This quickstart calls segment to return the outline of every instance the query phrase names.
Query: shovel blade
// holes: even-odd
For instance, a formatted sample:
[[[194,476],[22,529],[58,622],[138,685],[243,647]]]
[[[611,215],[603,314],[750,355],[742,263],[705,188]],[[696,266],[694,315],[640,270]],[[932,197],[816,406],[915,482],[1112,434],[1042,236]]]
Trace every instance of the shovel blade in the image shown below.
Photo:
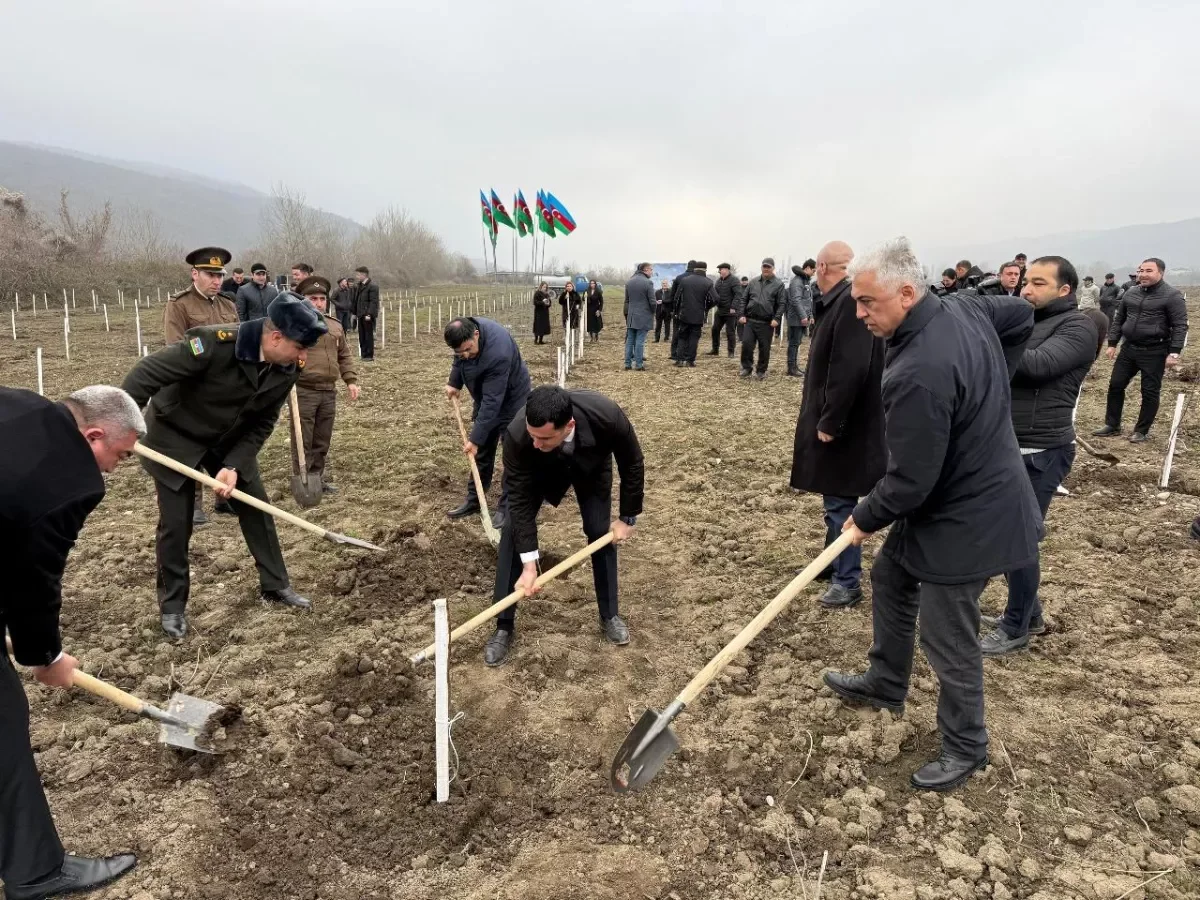
[[[349,545],[380,552],[386,552],[384,548],[366,541],[341,534],[336,532],[326,531],[324,537],[332,542]]]
[[[652,709],[647,709],[628,735],[615,755],[610,772],[610,786],[614,792],[623,793],[640,789],[655,777],[664,764],[679,749],[679,743],[664,714]]]
[[[319,473],[309,473],[306,480],[304,476],[293,475],[291,479],[291,493],[298,504],[304,508],[312,508],[319,505],[323,496],[322,479]]]
[[[176,692],[171,698],[165,711],[175,722],[160,722],[159,742],[182,748],[205,753],[215,753],[208,739],[211,736],[204,733],[210,719],[216,719],[223,709],[219,704]]]

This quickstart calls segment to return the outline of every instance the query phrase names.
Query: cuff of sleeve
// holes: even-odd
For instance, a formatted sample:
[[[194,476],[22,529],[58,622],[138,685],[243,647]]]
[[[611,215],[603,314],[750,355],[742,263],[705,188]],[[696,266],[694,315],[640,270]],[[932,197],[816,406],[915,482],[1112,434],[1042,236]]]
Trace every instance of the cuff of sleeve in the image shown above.
[[[864,498],[855,508],[852,514],[853,519],[856,526],[863,531],[869,533],[874,533],[882,529],[888,523],[884,522],[877,518],[870,512],[868,504],[868,498]]]
[[[520,561],[524,564],[537,561],[540,557],[538,549],[533,551],[520,554]]]

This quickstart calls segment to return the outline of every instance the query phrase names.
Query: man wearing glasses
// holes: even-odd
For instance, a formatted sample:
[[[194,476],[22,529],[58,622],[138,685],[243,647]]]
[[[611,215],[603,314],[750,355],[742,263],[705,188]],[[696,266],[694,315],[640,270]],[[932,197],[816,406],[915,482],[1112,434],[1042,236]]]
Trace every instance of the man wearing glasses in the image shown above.
[[[444,339],[456,356],[444,391],[448,399],[456,398],[465,385],[473,400],[473,424],[462,451],[475,459],[484,491],[489,490],[494,472],[497,445],[502,432],[525,403],[530,391],[530,376],[516,342],[506,328],[493,320],[481,317],[461,317],[450,320],[444,332]],[[481,508],[473,479],[468,479],[466,501],[446,514],[453,520],[479,513]],[[504,526],[507,507],[507,485],[502,478],[501,497],[492,523],[498,529]]]

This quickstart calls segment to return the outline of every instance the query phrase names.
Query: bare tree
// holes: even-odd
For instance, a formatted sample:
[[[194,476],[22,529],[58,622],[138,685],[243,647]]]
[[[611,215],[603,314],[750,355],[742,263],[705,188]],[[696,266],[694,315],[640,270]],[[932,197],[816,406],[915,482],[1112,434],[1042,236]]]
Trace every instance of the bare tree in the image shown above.
[[[113,254],[116,258],[135,264],[176,264],[183,258],[185,251],[181,245],[163,238],[161,220],[151,211],[134,207],[130,209],[121,216],[113,243]]]
[[[94,259],[99,258],[106,248],[106,243],[112,223],[112,210],[111,201],[106,201],[102,209],[88,213],[80,217],[71,212],[68,201],[69,191],[65,188],[60,191],[60,202],[58,212],[61,228],[61,252],[69,251]]]
[[[260,250],[274,271],[283,271],[295,263],[304,262],[313,266],[316,271],[336,275],[348,264],[347,237],[342,227],[331,217],[308,205],[304,194],[279,183],[273,188],[271,201],[262,213]]]
[[[392,206],[377,214],[355,243],[354,254],[372,269],[373,276],[379,270],[381,279],[405,287],[427,284],[452,278],[460,268],[439,237],[427,226],[399,207]]]

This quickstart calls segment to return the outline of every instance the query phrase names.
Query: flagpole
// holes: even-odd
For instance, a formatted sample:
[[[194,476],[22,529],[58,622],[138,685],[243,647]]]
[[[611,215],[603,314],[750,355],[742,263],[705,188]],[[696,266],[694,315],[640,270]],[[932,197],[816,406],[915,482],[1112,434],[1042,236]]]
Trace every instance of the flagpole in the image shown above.
[[[481,220],[481,226],[483,230],[481,234],[483,241],[483,250],[484,274],[487,275],[487,244],[486,229]]]

